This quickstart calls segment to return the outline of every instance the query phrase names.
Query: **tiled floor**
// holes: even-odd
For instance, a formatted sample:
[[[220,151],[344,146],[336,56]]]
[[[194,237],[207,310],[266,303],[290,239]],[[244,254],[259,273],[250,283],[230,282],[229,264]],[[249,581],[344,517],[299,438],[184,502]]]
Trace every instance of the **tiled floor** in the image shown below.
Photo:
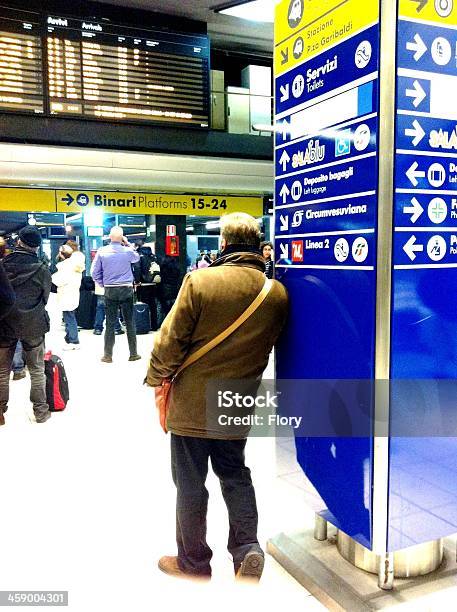
[[[62,330],[57,316],[46,344],[65,360],[71,391],[71,401],[65,413],[55,415],[44,425],[29,422],[30,406],[28,402],[29,378],[11,383],[11,395],[6,427],[0,428],[0,462],[2,491],[0,533],[0,589],[35,590],[69,590],[71,611],[84,612],[88,611],[219,610],[275,609],[285,605],[296,610],[321,610],[325,609],[271,558],[267,557],[265,573],[259,587],[248,587],[233,583],[231,563],[226,549],[227,517],[217,480],[209,478],[210,504],[208,523],[208,540],[214,550],[213,581],[205,586],[179,581],[162,574],[155,566],[161,554],[174,554],[174,488],[170,477],[168,440],[158,427],[151,390],[142,386],[153,335],[138,337],[142,361],[129,363],[126,336],[117,337],[113,364],[100,364],[103,340],[86,331],[81,333],[81,351],[62,353]],[[276,476],[275,440],[258,438],[250,441],[247,455],[255,482],[260,512],[259,535],[262,543],[280,531],[300,529],[312,523],[313,515],[305,506],[301,489]],[[293,459],[289,443],[288,458]]]

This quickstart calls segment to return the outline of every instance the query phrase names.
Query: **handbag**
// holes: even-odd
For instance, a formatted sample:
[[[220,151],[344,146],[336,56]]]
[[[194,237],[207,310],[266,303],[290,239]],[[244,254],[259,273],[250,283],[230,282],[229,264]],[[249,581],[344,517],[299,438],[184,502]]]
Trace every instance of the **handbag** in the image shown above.
[[[247,309],[242,313],[238,319],[216,337],[189,356],[177,370],[171,379],[163,379],[161,386],[155,388],[155,400],[159,415],[160,424],[164,432],[168,433],[167,424],[167,419],[169,406],[169,402],[172,386],[178,375],[187,367],[194,363],[210,351],[221,343],[238,329],[258,308],[264,301],[268,295],[273,285],[273,281],[267,278],[261,291]]]

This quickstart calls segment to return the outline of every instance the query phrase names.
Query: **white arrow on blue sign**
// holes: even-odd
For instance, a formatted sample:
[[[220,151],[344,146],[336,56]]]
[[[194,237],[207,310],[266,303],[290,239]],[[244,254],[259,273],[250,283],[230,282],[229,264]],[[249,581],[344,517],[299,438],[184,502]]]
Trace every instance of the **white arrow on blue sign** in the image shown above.
[[[285,141],[287,138],[289,130],[290,125],[288,121],[286,120],[284,120],[281,125],[281,129],[283,141]]]
[[[424,249],[423,245],[416,244],[416,236],[412,235],[408,240],[404,246],[403,249],[412,262],[416,259],[416,252],[422,252]]]
[[[288,216],[286,215],[280,215],[280,224],[281,222],[280,230],[281,232],[286,231],[288,231],[289,227]]]
[[[414,223],[417,221],[422,214],[424,210],[419,201],[414,197],[411,201],[412,206],[405,206],[403,209],[403,213],[412,215],[410,219],[411,222]]]
[[[289,84],[285,84],[287,85],[281,85],[280,87],[280,91],[281,95],[280,102],[282,103],[288,100],[289,98],[290,93],[290,88]]]
[[[287,165],[290,160],[290,156],[288,154],[286,150],[284,150],[280,158],[279,162],[282,166],[283,172],[285,172],[287,168]]]
[[[428,49],[424,42],[420,36],[417,32],[414,37],[414,42],[409,41],[406,45],[406,49],[410,51],[414,51],[415,52],[413,57],[416,62],[425,54]]]
[[[289,253],[288,246],[287,244],[280,243],[280,245],[281,259],[285,259],[285,260],[289,259],[288,254]]]
[[[415,188],[418,184],[417,178],[424,178],[425,176],[425,171],[423,171],[417,170],[419,166],[417,162],[415,161],[406,172],[406,176],[410,181]]]
[[[290,193],[290,191],[286,184],[284,183],[280,191],[280,194],[278,194],[282,197],[282,201],[284,205],[286,203],[287,197]]]
[[[425,132],[420,124],[417,120],[414,120],[412,124],[412,128],[405,129],[405,135],[413,138],[412,143],[415,148],[422,140],[425,135]]]
[[[417,79],[413,83],[413,89],[406,89],[405,93],[407,97],[413,98],[413,104],[416,109],[426,97],[426,93]]]

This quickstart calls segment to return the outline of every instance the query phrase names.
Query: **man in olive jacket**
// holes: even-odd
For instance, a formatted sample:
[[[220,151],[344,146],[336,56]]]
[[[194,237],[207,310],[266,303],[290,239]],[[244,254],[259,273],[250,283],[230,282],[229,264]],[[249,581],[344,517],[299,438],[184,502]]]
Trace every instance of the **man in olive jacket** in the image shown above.
[[[51,276],[47,265],[38,259],[37,253],[41,242],[41,235],[34,226],[27,226],[19,232],[18,248],[4,258],[3,263],[5,271],[15,293],[16,301],[12,308],[0,322],[0,425],[4,424],[4,415],[6,411],[9,397],[9,381],[12,362],[17,342],[21,340],[31,380],[31,388],[30,399],[33,404],[35,418],[38,423],[44,423],[51,415],[46,399],[46,390],[44,368],[44,343],[45,335],[49,330],[49,318],[45,308],[51,288]]]
[[[182,372],[173,384],[167,422],[171,437],[172,474],[177,490],[176,525],[178,555],[162,557],[159,562],[159,569],[174,576],[209,578],[211,574],[210,561],[213,553],[206,542],[206,521],[208,494],[205,484],[209,458],[214,471],[220,480],[222,491],[228,510],[230,526],[228,548],[233,558],[235,573],[238,577],[260,578],[264,563],[264,555],[257,538],[258,519],[255,495],[249,469],[245,465],[244,454],[246,439],[224,439],[221,434],[207,431],[206,384],[209,380],[238,379],[259,379],[268,363],[269,356],[285,322],[287,311],[287,292],[277,280],[273,285],[266,299],[249,319],[224,341]],[[239,318],[261,291],[265,282],[265,263],[259,253],[260,231],[256,220],[244,213],[234,213],[221,219],[221,256],[210,267],[195,271],[186,276],[176,302],[156,337],[146,381],[152,387],[159,387],[163,379],[171,378],[188,356],[204,346]]]

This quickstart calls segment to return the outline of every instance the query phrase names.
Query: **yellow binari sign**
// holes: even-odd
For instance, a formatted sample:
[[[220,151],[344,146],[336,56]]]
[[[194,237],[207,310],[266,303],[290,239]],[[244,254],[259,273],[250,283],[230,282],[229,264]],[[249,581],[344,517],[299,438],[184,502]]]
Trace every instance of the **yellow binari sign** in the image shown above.
[[[257,217],[262,216],[263,212],[263,197],[188,194],[184,195],[156,193],[91,191],[55,190],[16,188],[0,188],[0,211],[41,212],[83,212],[89,209],[97,209],[103,212],[118,214],[139,215],[151,214],[170,215],[220,216],[234,212],[245,212]]]
[[[261,216],[263,212],[263,199],[259,197],[242,197],[218,195],[205,195],[191,194],[183,195],[156,193],[87,191],[57,190],[57,212],[83,212],[88,209],[97,209],[103,212],[111,212],[116,214],[141,215],[149,214],[170,215],[183,215],[218,216],[234,212],[245,212],[254,216]]]
[[[399,5],[399,16],[426,21],[433,22],[444,25],[457,26],[457,3],[453,0],[400,0]]]
[[[0,188],[0,211],[38,212],[56,212],[55,195],[55,190],[50,190],[11,188]]]
[[[352,36],[358,32],[377,22],[379,18],[379,3],[374,0],[363,2],[359,0],[283,0],[276,6],[275,25],[275,45],[274,60],[275,72],[277,76],[293,68],[297,65]]]

